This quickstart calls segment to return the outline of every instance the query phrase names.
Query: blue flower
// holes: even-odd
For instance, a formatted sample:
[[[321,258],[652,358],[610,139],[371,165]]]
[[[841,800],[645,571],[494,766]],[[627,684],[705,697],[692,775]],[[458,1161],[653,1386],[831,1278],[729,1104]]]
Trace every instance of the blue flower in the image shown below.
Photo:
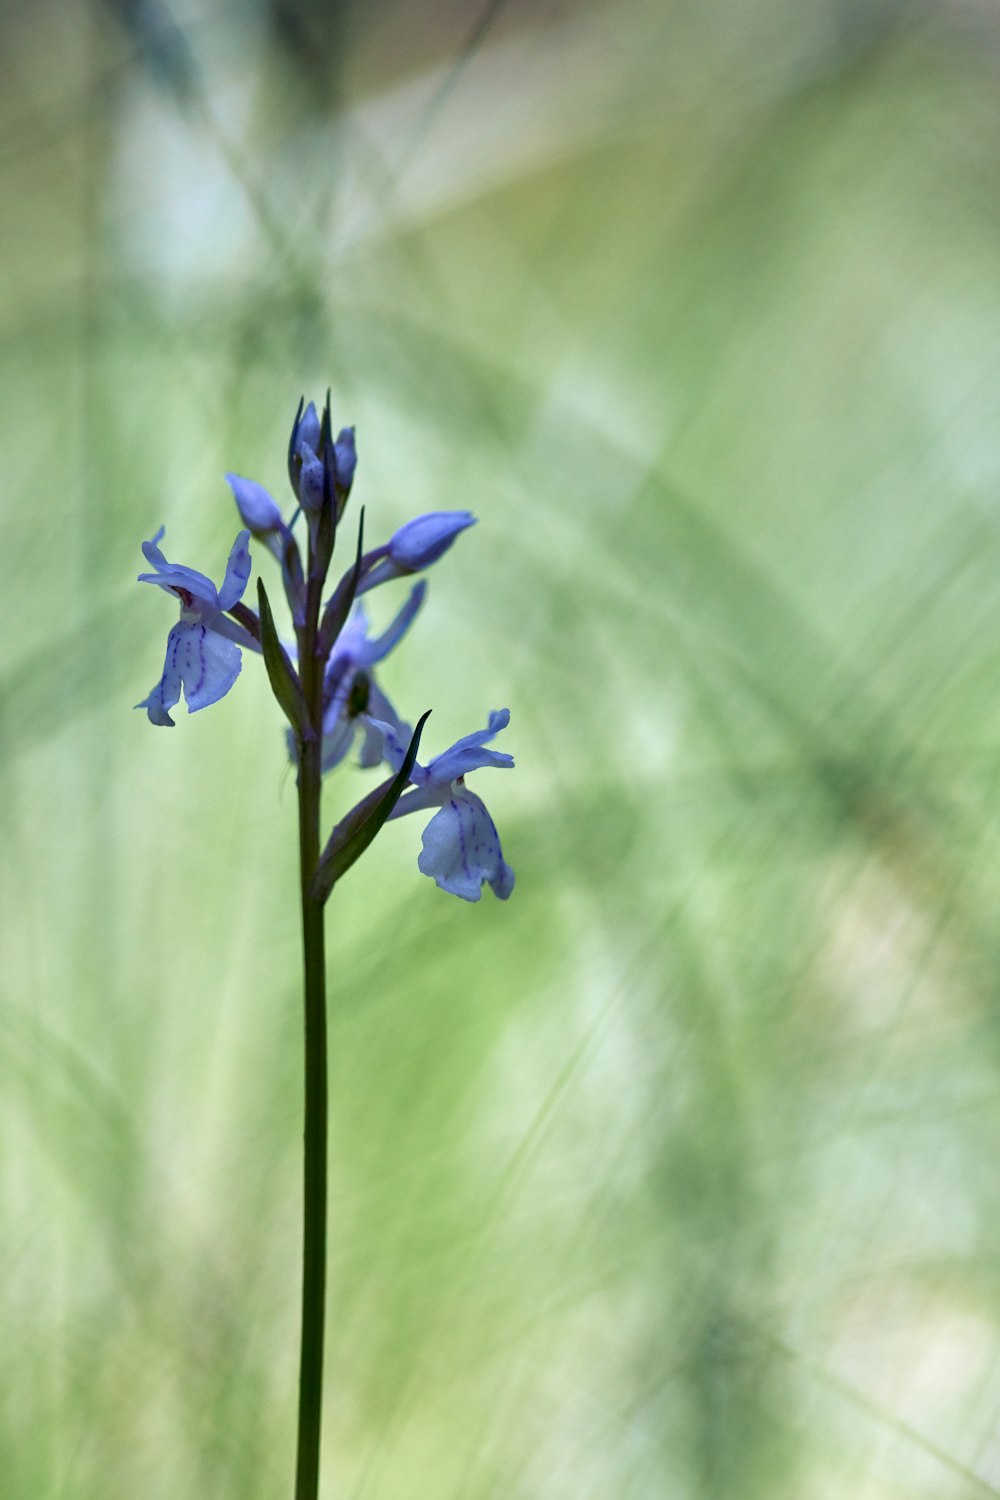
[[[248,632],[224,614],[242,598],[250,573],[249,531],[241,530],[232,547],[222,585],[218,590],[208,577],[192,569],[168,563],[157,545],[165,532],[162,526],[151,541],[143,543],[142,552],[155,571],[139,575],[138,581],[154,584],[174,593],[181,603],[180,622],[169,631],[163,675],[145,700],[135,707],[145,707],[150,721],[159,726],[174,726],[168,710],[179,701],[182,687],[189,711],[193,712],[219,700],[231,689],[243,665],[238,644],[252,645]]]
[[[489,884],[498,898],[507,899],[514,888],[514,872],[504,860],[496,827],[481,799],[465,787],[464,779],[467,772],[486,766],[508,768],[514,765],[512,756],[482,747],[510,722],[508,709],[492,711],[486,729],[464,737],[424,766],[415,763],[410,776],[412,787],[400,799],[390,817],[395,818],[414,811],[434,807],[439,808],[424,830],[418,868],[442,889],[469,901],[479,901],[484,881]],[[408,741],[392,724],[372,721],[384,739],[384,757],[397,771],[402,764]]]
[[[333,648],[325,673],[326,703],[324,711],[322,766],[324,773],[341,762],[349,754],[359,729],[364,735],[358,762],[364,767],[376,766],[384,756],[380,732],[372,727],[368,716],[386,722],[408,741],[410,729],[400,721],[391,703],[375,681],[372,668],[391,651],[407,631],[422,604],[427,584],[422,580],[414,588],[391,624],[380,636],[369,640],[369,623],[364,605],[356,603]]]
[[[467,510],[430,512],[406,523],[394,533],[388,544],[370,558],[377,564],[364,580],[358,592],[363,592],[385,581],[422,570],[437,561],[450,547],[460,532],[476,523],[476,518]]]

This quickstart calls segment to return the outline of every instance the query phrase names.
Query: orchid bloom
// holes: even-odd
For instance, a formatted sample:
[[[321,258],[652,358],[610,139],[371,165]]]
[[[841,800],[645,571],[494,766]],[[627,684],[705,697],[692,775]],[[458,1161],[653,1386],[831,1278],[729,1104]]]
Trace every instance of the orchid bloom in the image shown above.
[[[418,868],[444,890],[472,903],[480,899],[483,882],[488,883],[498,898],[506,900],[514,889],[515,875],[504,860],[496,827],[481,799],[464,786],[467,772],[486,766],[508,768],[514,765],[512,756],[482,747],[510,722],[507,708],[491,712],[486,729],[464,737],[424,766],[415,763],[410,774],[411,787],[400,799],[390,816],[396,818],[425,808],[438,808],[424,830]],[[385,759],[398,771],[406,754],[406,739],[392,724],[370,720],[383,738]]]
[[[231,549],[223,582],[218,591],[210,579],[196,570],[167,562],[158,545],[164,533],[162,526],[152,540],[142,543],[143,553],[155,572],[140,574],[138,581],[154,584],[173,593],[180,601],[180,621],[169,631],[163,675],[145,700],[135,706],[145,708],[152,724],[174,727],[168,710],[179,701],[182,687],[190,713],[216,702],[230,690],[241,670],[242,660],[239,645],[254,646],[251,636],[238,624],[224,614],[242,598],[251,570],[248,530],[241,530]]]
[[[369,640],[369,621],[363,604],[356,602],[332,650],[325,677],[329,701],[324,709],[322,769],[324,773],[340,763],[350,752],[359,729],[365,733],[358,759],[362,767],[376,766],[384,756],[381,735],[370,723],[369,717],[390,723],[400,738],[409,739],[409,728],[400,721],[390,701],[375,682],[372,669],[398,644],[420,609],[426,593],[426,581],[416,585],[388,628],[379,636]]]

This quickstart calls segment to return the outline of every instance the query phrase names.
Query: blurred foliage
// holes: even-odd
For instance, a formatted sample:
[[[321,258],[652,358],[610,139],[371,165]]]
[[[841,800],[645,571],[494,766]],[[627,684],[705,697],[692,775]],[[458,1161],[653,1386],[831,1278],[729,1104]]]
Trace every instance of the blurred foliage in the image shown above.
[[[370,1500],[963,1498],[1000,1494],[1000,1188],[988,1144],[1000,1116],[998,776],[1000,589],[998,20],[987,6],[840,0],[591,4],[186,6],[128,0],[77,8],[45,1],[4,11],[0,65],[4,521],[0,723],[3,914],[0,1004],[0,1194],[4,1319],[0,1460],[5,1500],[270,1497],[290,1490],[298,1301],[300,1082],[294,804],[279,722],[255,661],[220,706],[161,735],[130,710],[157,676],[169,611],[134,586],[140,542],[164,522],[168,554],[219,577],[235,529],[226,468],[279,488],[297,396],[333,386],[335,415],[358,424],[359,485],[373,539],[421,509],[472,506],[482,523],[435,571],[424,616],[385,674],[403,714],[434,708],[424,741],[432,754],[509,702],[516,774],[481,780],[519,884],[509,905],[449,901],[415,870],[419,826],[393,823],[331,902],[332,1231],[326,1492]],[[369,785],[353,767],[330,783],[330,821]]]

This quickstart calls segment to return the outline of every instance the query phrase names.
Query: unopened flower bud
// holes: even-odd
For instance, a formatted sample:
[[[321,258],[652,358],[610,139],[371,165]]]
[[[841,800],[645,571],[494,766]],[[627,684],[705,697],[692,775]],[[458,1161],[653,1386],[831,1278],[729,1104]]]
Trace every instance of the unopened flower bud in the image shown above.
[[[324,493],[324,465],[307,443],[301,443],[301,467],[298,480],[298,496],[303,509],[308,512],[317,512],[322,508]]]
[[[296,446],[299,452],[304,444],[315,454],[319,451],[321,428],[321,424],[314,403],[310,400],[299,422],[296,434]]]
[[[282,517],[279,507],[266,489],[256,482],[228,472],[225,477],[231,488],[241,517],[246,525],[256,535],[265,535],[282,527]]]
[[[475,523],[476,518],[468,511],[434,511],[410,521],[396,531],[388,545],[388,556],[399,570],[410,572],[422,569],[437,561],[447,550],[460,532]]]
[[[336,465],[337,487],[346,496],[351,487],[357,463],[357,456],[355,444],[355,427],[348,427],[340,430],[334,448]]]

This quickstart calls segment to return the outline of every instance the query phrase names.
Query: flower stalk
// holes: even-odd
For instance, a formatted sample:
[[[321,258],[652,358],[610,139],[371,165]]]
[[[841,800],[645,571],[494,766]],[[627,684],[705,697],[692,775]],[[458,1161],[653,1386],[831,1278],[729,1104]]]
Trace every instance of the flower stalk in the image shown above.
[[[296,735],[299,828],[300,888],[304,975],[304,1079],[303,1224],[300,1361],[295,1500],[317,1500],[319,1484],[321,1440],[325,1315],[328,1102],[324,908],[311,891],[320,851],[322,708],[323,673],[315,655],[319,591],[308,591],[306,615],[299,632],[300,680],[309,729]]]

